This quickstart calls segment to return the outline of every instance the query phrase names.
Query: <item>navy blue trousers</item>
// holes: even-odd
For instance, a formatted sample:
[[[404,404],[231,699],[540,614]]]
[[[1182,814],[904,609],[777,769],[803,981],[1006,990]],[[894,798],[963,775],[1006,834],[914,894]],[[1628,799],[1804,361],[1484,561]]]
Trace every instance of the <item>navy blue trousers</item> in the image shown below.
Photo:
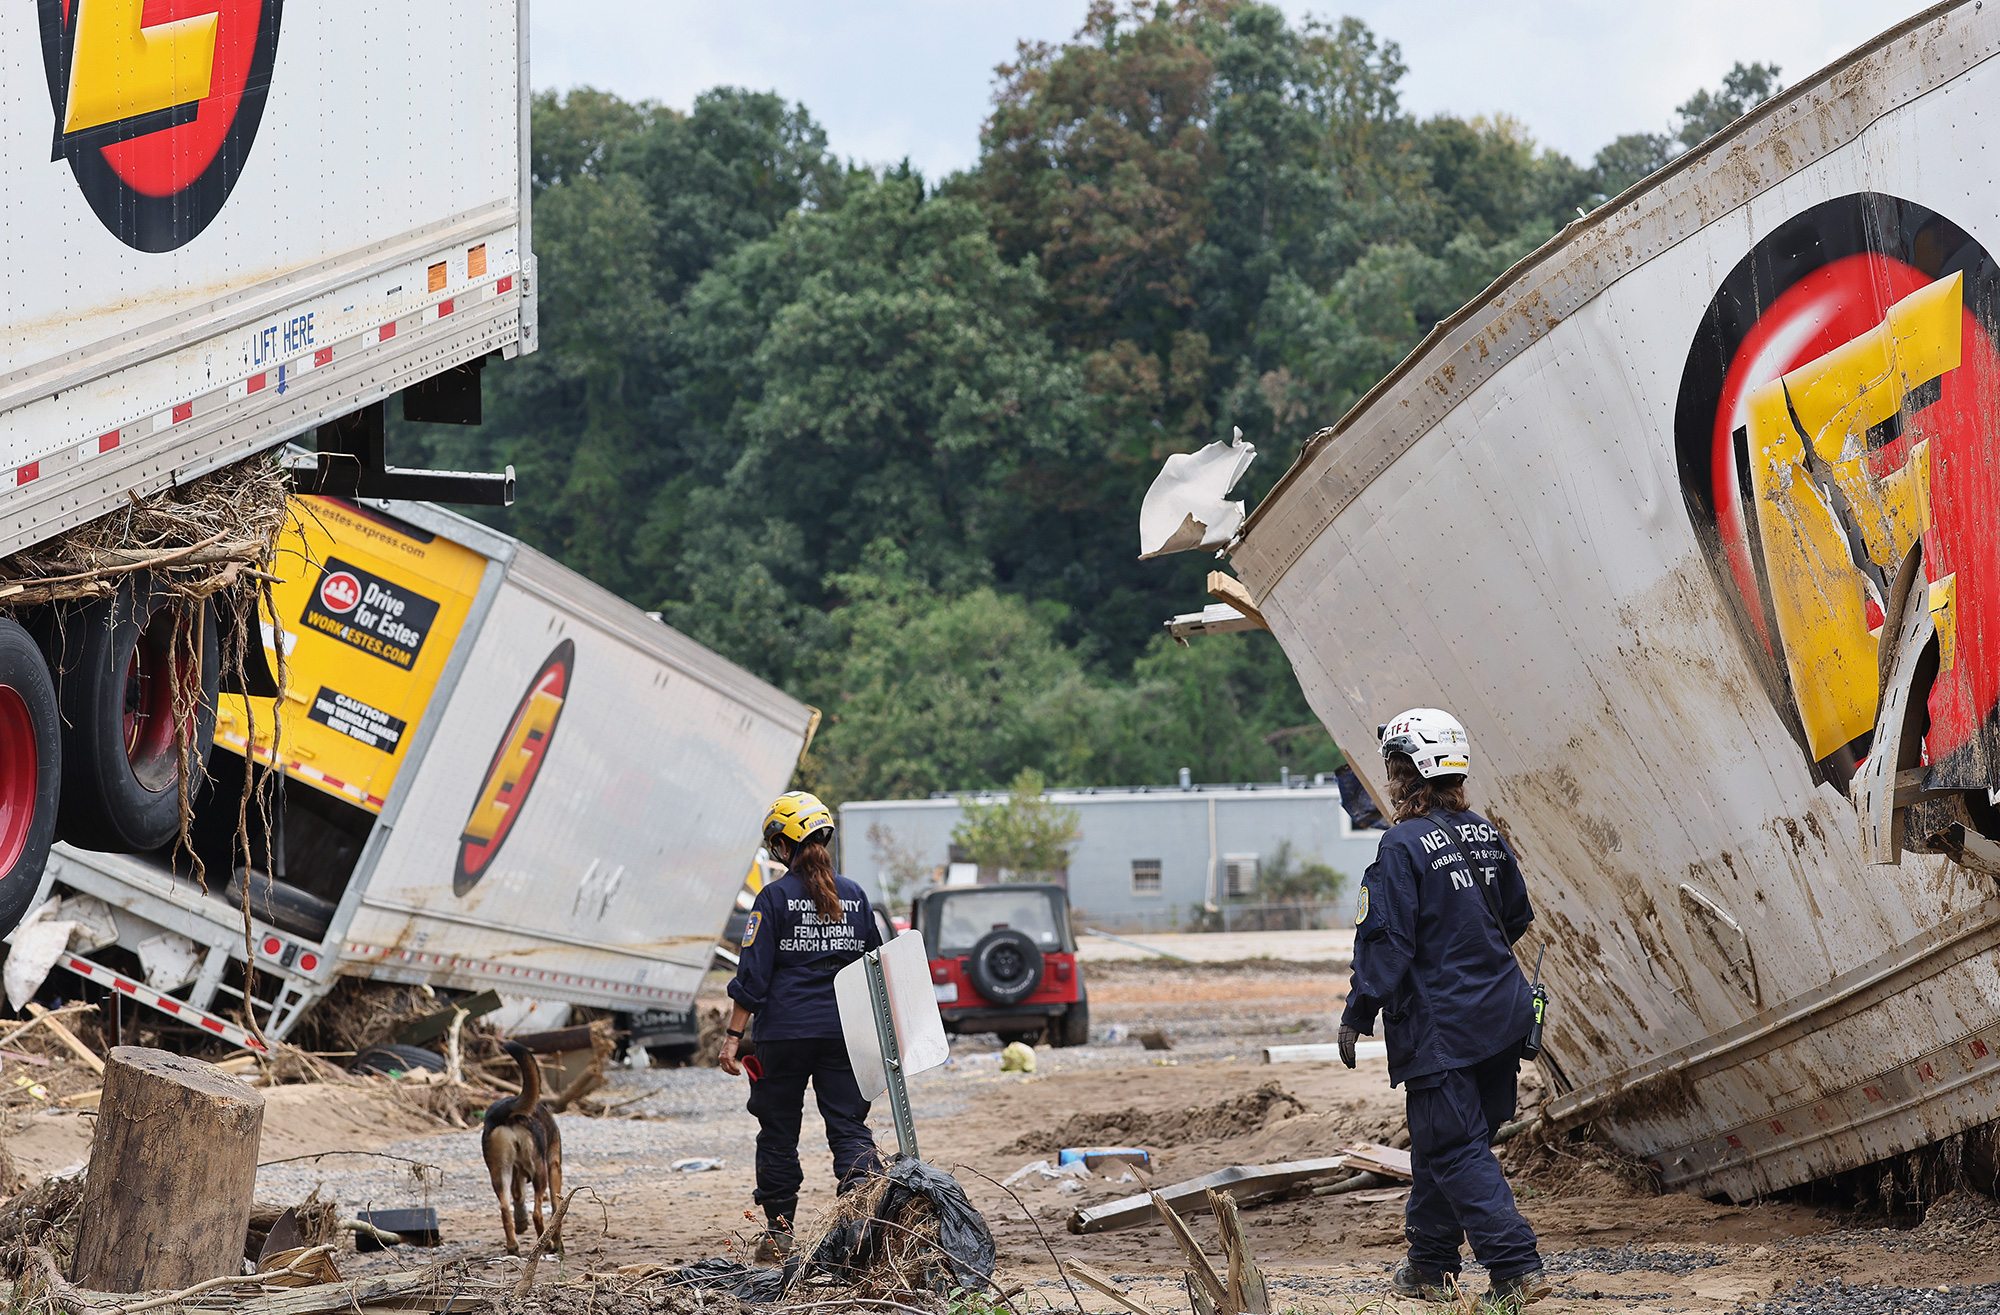
[[[762,1076],[752,1081],[747,1110],[760,1121],[756,1145],[756,1188],[753,1197],[770,1218],[794,1218],[803,1177],[798,1152],[806,1086],[811,1082],[825,1126],[835,1172],[841,1191],[881,1166],[872,1134],[865,1124],[871,1104],[860,1096],[843,1038],[760,1041],[755,1049]]]
[[[1406,1095],[1414,1183],[1405,1216],[1410,1261],[1422,1270],[1456,1275],[1461,1267],[1460,1243],[1469,1239],[1475,1257],[1495,1279],[1510,1278],[1540,1267],[1534,1231],[1517,1209],[1512,1191],[1490,1149],[1494,1133],[1515,1114],[1519,1059],[1510,1053],[1468,1067],[1414,1080]]]

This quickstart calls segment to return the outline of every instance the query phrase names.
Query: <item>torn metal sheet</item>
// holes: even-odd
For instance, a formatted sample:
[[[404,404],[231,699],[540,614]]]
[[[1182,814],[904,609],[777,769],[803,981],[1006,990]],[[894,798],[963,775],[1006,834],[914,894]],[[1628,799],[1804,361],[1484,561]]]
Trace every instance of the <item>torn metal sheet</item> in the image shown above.
[[[1140,518],[1141,559],[1200,548],[1218,548],[1228,543],[1244,520],[1244,504],[1240,501],[1228,501],[1226,496],[1256,455],[1254,445],[1244,442],[1239,428],[1231,443],[1213,442],[1194,453],[1170,455],[1145,496]]]

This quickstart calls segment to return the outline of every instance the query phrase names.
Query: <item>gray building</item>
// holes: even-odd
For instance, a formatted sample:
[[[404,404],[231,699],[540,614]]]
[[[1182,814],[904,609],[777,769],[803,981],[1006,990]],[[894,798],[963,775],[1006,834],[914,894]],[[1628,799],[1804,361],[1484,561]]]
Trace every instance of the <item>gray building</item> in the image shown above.
[[[1353,829],[1331,776],[1272,783],[1113,787],[1050,791],[1046,798],[1078,813],[1081,834],[1062,879],[1080,923],[1111,930],[1177,930],[1195,927],[1210,906],[1209,925],[1248,927],[1315,925],[1351,920],[1354,891],[1376,851],[1379,831]],[[964,818],[959,795],[935,795],[928,799],[849,802],[840,807],[839,847],[842,872],[877,895],[888,890],[898,855],[922,868],[921,884],[970,884],[1001,879],[1001,872],[979,869],[953,848],[952,833]],[[1323,862],[1348,877],[1335,908],[1274,907],[1267,880],[1288,841],[1290,863]],[[974,792],[966,796],[978,803],[1005,802],[1007,792]]]

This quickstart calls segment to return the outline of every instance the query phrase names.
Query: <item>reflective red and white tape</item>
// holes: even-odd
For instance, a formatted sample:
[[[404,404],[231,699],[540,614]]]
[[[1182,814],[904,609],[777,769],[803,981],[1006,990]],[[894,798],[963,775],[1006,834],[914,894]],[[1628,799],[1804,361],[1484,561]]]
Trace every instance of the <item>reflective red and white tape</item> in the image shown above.
[[[452,297],[350,335],[333,346],[319,347],[256,374],[111,431],[87,436],[77,445],[78,459],[85,460],[112,452],[139,439],[194,420],[197,412],[238,402],[269,389],[283,393],[305,374],[333,363],[337,347],[369,346],[396,337],[400,326],[409,330],[449,317],[463,307],[508,294],[515,288],[516,274],[482,280]],[[0,488],[24,486],[40,478],[40,460],[18,466],[10,475],[0,474]]]
[[[65,954],[58,962],[62,967],[163,1013],[194,1025],[246,1049],[262,1054],[268,1052],[266,1045],[245,1029],[187,1003],[162,994],[103,965],[74,954]]]

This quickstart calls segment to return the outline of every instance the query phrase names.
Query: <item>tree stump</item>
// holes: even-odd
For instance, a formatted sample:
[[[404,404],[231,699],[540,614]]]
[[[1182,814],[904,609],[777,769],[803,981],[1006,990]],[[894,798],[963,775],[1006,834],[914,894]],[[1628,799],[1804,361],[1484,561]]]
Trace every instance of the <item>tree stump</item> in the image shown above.
[[[252,1206],[264,1103],[261,1093],[209,1064],[155,1049],[127,1046],[111,1049],[83,1195],[72,1280],[80,1286],[110,1293],[180,1288],[208,1279],[241,1273],[245,1234]]]

